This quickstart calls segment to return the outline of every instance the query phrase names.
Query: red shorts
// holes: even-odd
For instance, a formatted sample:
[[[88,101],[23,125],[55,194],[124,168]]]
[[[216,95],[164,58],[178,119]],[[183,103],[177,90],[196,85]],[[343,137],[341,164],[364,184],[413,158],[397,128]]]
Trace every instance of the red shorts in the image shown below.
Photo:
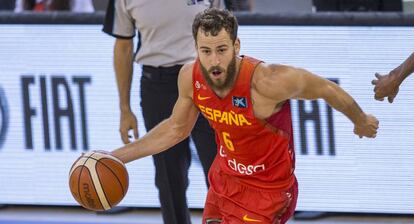
[[[251,223],[274,224],[284,224],[293,216],[296,206],[298,194],[298,184],[296,180],[291,188],[285,191],[271,191],[267,189],[261,189],[244,185],[229,178],[221,178],[216,181],[216,185],[210,187],[207,197],[203,214],[203,224],[213,224],[217,223],[224,224],[242,224]],[[221,193],[216,193],[216,190]]]

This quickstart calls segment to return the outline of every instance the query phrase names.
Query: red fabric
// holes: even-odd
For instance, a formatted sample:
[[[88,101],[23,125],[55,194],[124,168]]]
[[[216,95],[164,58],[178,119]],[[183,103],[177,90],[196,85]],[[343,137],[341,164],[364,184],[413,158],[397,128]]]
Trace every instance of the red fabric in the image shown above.
[[[203,216],[203,224],[209,220],[221,220],[221,224],[239,224],[252,223],[275,224],[285,224],[293,215],[295,210],[298,194],[298,186],[296,180],[290,189],[283,191],[269,191],[244,185],[239,182],[233,177],[221,173],[217,167],[213,165],[211,169],[210,173],[214,174],[213,181],[215,187],[209,189],[205,205]]]

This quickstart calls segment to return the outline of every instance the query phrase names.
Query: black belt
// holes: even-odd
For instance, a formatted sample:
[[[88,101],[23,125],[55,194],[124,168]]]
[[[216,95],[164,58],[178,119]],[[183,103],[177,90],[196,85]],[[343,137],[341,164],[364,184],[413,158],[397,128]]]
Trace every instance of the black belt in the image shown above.
[[[183,65],[177,65],[169,67],[158,67],[143,65],[142,68],[143,72],[142,73],[143,76],[149,79],[155,80],[170,79],[176,79],[180,70]]]

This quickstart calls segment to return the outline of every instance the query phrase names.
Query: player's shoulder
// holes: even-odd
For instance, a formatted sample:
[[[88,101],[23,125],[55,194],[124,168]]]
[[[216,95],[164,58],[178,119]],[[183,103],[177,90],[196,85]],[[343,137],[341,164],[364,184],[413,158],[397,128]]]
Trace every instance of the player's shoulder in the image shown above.
[[[254,77],[253,77],[255,81],[262,81],[267,82],[273,79],[276,79],[286,73],[290,68],[290,67],[285,65],[273,63],[260,63],[256,68],[255,70]]]
[[[192,80],[192,75],[195,63],[196,62],[191,62],[184,64],[181,68],[179,74],[179,79],[187,80],[188,79]]]
[[[187,73],[185,74],[189,73],[192,74],[193,68],[194,70],[195,61],[193,61],[188,63],[187,63],[182,66],[180,73]]]
[[[258,67],[265,75],[267,74],[272,75],[283,74],[293,69],[293,67],[288,65],[273,63],[261,63]]]
[[[281,89],[287,88],[289,86],[293,79],[292,73],[294,69],[293,67],[287,65],[272,63],[262,63],[257,66],[254,75],[252,79],[253,88],[255,88],[259,91],[271,90],[276,88]]]
[[[195,62],[191,62],[189,63],[184,64],[180,70],[179,74],[178,83],[180,89],[185,92],[192,92],[192,84],[193,78],[192,76]]]

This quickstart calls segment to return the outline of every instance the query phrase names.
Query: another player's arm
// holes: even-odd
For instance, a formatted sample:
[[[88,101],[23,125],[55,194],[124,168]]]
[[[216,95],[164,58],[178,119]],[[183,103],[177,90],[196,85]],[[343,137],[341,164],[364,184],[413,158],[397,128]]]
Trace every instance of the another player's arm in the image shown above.
[[[198,116],[198,110],[192,100],[192,75],[191,77],[192,66],[188,65],[185,65],[180,72],[178,80],[179,96],[173,109],[173,111],[170,117],[159,124],[141,138],[127,145],[113,151],[112,154],[120,159],[125,163],[147,156],[159,153],[173,146],[188,137],[193,128]]]
[[[396,76],[397,81],[401,84],[404,80],[406,78],[411,74],[414,72],[414,53],[412,53],[403,63],[396,68],[391,71],[390,74],[392,74],[395,76]]]
[[[375,117],[365,114],[355,100],[351,96],[335,83],[331,81],[313,74],[310,72],[303,69],[280,65],[269,65],[264,70],[267,78],[262,81],[262,89],[264,94],[273,99],[277,99],[277,103],[290,98],[314,100],[321,98],[323,99],[331,106],[344,114],[354,123],[355,127],[354,132],[361,137],[363,136],[370,137],[375,137],[378,126],[378,122]]]
[[[375,73],[376,79],[372,80],[372,84],[375,85],[374,89],[375,95],[375,99],[378,100],[383,101],[384,97],[388,97],[388,100],[391,104],[398,93],[399,87],[406,78],[414,72],[414,53],[412,53],[406,60],[397,67],[392,70],[386,75],[380,75],[379,73]]]

